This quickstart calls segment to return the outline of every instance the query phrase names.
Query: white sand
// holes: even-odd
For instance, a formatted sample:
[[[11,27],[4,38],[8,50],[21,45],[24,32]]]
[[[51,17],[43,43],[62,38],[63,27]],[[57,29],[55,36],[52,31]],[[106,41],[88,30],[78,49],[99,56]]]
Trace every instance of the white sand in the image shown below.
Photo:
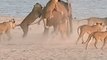
[[[13,36],[11,40],[9,41],[5,39],[7,38],[4,38],[4,39],[0,41],[0,60],[107,60],[107,47],[105,46],[104,50],[101,50],[99,46],[102,46],[100,45],[102,44],[98,45],[99,49],[95,49],[95,46],[94,48],[93,43],[90,43],[89,48],[88,46],[88,50],[85,50],[85,45],[83,45],[82,46],[81,41],[79,41],[77,46],[75,43],[77,39],[78,35],[76,31],[78,25],[86,24],[88,22],[86,21],[80,21],[82,22],[73,21],[73,33],[70,37],[69,39],[65,40],[61,40],[57,37],[52,37],[52,35],[49,35],[49,37],[43,37],[42,32],[43,34],[43,27],[42,23],[41,25],[36,25],[38,24],[32,25],[30,26],[28,36],[26,38],[22,38],[22,35],[23,33],[20,27],[16,27],[15,29],[11,31],[11,36]],[[2,21],[6,21],[12,18],[13,18],[15,17],[6,17],[2,16],[1,18],[0,16],[0,22]],[[23,19],[24,18],[16,18],[15,19],[18,25]],[[4,36],[6,37],[5,34]]]

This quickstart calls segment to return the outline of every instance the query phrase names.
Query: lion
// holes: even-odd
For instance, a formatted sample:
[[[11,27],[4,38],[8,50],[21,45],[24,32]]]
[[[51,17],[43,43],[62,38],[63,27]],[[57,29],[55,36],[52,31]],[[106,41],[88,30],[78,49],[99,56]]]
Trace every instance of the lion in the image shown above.
[[[103,18],[95,17],[91,17],[87,19],[84,19],[88,21],[88,25],[92,25],[91,26],[95,24],[96,23],[102,23],[103,25],[107,25],[107,18]]]
[[[24,17],[26,18],[18,25],[16,26],[20,26],[22,28],[23,32],[24,32],[23,37],[26,37],[28,32],[28,28],[30,24],[34,22],[37,18],[41,16],[42,8],[41,4],[37,3],[36,3],[33,8],[33,10],[26,16],[28,17]]]
[[[77,38],[76,45],[77,43],[80,39],[81,37],[82,39],[82,43],[84,43],[83,38],[84,34],[86,33],[90,34],[97,31],[101,31],[103,27],[102,23],[96,23],[96,25],[91,26],[87,25],[83,25],[78,27],[77,31],[79,35],[78,40]],[[79,28],[80,30],[80,35],[79,32]]]
[[[105,45],[107,38],[107,31],[98,31],[96,32],[95,32],[89,35],[89,36],[86,42],[85,41],[86,45],[86,50],[88,46],[88,44],[93,36],[94,40],[95,38],[95,42],[94,45],[97,50],[97,46],[96,45],[98,41],[99,40],[103,41],[103,44],[101,48],[102,50]]]
[[[1,35],[6,34],[8,36],[8,40],[12,39],[11,38],[10,33],[11,29],[14,29],[16,27],[15,20],[13,19],[7,22],[0,23],[0,41],[1,39]]]

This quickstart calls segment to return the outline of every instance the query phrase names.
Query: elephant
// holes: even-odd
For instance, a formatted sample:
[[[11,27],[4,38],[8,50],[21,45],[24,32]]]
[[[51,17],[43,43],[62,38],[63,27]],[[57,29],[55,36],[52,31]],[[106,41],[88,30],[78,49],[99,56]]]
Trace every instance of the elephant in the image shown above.
[[[66,32],[66,35],[69,35],[70,32],[70,27],[71,25],[70,24],[71,24],[71,22],[70,19],[73,17],[71,15],[68,10],[70,9],[68,8],[68,3],[65,2],[63,1],[58,1],[58,3],[57,3],[57,10],[55,8],[52,13],[53,13],[53,17],[52,18],[46,18],[44,17],[46,15],[46,9],[48,9],[47,5],[49,5],[51,3],[51,0],[48,2],[47,5],[43,8],[43,10],[42,10],[42,14],[41,14],[42,17],[41,17],[41,20],[37,22],[40,22],[40,21],[43,20],[43,23],[44,23],[44,34],[47,34],[49,32],[49,28],[50,26],[53,26],[54,30],[56,32],[56,31],[59,31],[62,34]],[[61,11],[64,13],[62,14],[59,12],[59,9]],[[72,12],[70,11],[70,12]],[[57,10],[58,10],[58,11]]]

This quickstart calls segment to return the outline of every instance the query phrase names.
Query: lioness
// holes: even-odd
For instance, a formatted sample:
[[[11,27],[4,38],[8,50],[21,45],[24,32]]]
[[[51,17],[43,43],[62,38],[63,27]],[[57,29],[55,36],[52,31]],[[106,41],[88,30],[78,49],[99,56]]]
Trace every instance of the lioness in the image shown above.
[[[102,31],[104,32],[98,31],[96,32],[95,32],[89,35],[89,36],[86,42],[85,41],[86,45],[86,50],[88,45],[88,44],[93,36],[94,40],[95,38],[95,43],[94,44],[95,48],[97,48],[96,43],[97,45],[98,40],[102,40],[100,41],[104,40],[103,45],[101,48],[102,50],[104,46],[107,38],[107,31]]]
[[[103,18],[95,17],[91,17],[85,20],[89,21],[88,22],[88,25],[94,25],[96,23],[102,23],[103,25],[107,25],[107,18]]]
[[[20,26],[22,29],[24,33],[23,36],[24,38],[26,36],[28,32],[28,28],[30,24],[34,22],[38,17],[40,17],[42,9],[42,8],[41,4],[37,3],[36,3],[33,8],[33,10],[29,13],[31,14],[27,14],[29,15],[21,22],[22,23],[16,26]]]
[[[0,23],[0,37],[1,39],[1,35],[5,33],[6,34],[7,34],[9,41],[11,39],[10,32],[10,30],[15,28],[16,24],[15,25],[15,20],[13,19],[7,22]]]
[[[84,34],[86,33],[90,34],[97,31],[101,31],[102,27],[103,27],[102,23],[96,23],[96,25],[91,26],[87,25],[83,25],[79,27],[78,27],[77,31],[79,34],[79,30],[80,28],[80,33],[78,38],[76,42],[77,45],[77,43],[81,37],[82,39],[82,43],[84,43],[83,38]]]

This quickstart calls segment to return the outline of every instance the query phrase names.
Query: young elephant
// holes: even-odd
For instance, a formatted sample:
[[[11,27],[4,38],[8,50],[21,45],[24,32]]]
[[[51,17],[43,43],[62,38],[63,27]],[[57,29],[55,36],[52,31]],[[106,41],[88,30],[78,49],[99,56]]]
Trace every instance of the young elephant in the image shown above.
[[[15,28],[16,27],[15,20],[13,19],[7,22],[0,23],[0,37],[1,39],[1,35],[5,33],[6,34],[7,34],[9,41],[11,39],[10,32],[10,30]]]
[[[82,43],[84,43],[83,38],[84,34],[86,33],[90,34],[97,31],[101,31],[102,27],[103,27],[102,23],[96,23],[96,25],[91,26],[87,25],[83,25],[79,27],[78,26],[77,32],[78,32],[80,28],[80,33],[78,38],[76,42],[76,45],[77,43],[80,39],[81,37],[82,39]]]

